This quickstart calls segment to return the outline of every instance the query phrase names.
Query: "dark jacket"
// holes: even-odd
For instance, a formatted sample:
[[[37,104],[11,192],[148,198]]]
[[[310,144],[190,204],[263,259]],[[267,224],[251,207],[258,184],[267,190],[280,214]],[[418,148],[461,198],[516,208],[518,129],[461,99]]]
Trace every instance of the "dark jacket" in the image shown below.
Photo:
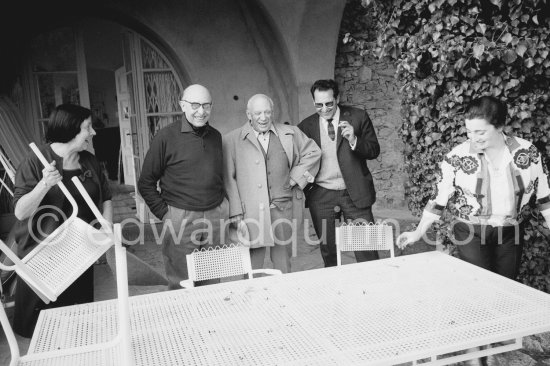
[[[372,176],[365,161],[377,158],[380,152],[380,148],[373,125],[366,111],[352,107],[340,106],[340,121],[347,121],[353,126],[354,132],[357,137],[357,142],[355,150],[352,150],[348,142],[342,137],[340,127],[336,133],[337,137],[337,157],[344,181],[351,199],[358,208],[364,208],[372,206],[376,199],[375,190]],[[319,121],[319,115],[315,113],[302,121],[298,126],[306,135],[314,140],[321,147]],[[308,194],[307,190],[305,190],[307,205]]]

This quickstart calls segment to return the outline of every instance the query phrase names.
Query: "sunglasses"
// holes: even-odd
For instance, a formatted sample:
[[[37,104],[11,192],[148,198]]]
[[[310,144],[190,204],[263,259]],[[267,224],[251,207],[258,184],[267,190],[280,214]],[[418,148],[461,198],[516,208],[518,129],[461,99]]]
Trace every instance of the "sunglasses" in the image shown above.
[[[331,108],[335,105],[335,101],[334,100],[329,102],[323,103],[314,103],[315,108],[320,109],[322,109],[325,105],[327,108]]]

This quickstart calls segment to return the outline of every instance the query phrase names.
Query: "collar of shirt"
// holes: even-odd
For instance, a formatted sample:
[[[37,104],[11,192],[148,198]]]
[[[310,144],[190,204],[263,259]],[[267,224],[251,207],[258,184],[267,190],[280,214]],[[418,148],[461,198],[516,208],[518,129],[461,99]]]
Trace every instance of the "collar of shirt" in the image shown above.
[[[513,159],[509,149],[505,148],[503,154],[502,158],[498,166],[494,164],[493,163],[488,157],[487,155],[484,156],[488,163],[490,168],[497,171],[503,170],[511,163]]]
[[[193,126],[191,124],[187,119],[185,115],[184,114],[181,123],[181,132],[184,133],[194,132]],[[204,125],[204,129],[205,133],[208,131],[209,127],[209,123],[208,122]]]
[[[272,131],[277,137],[278,135],[278,133],[273,123],[272,122],[270,129],[267,131]],[[258,138],[260,134],[260,132],[259,132],[254,129],[253,130],[256,138]],[[269,135],[268,133],[267,138]],[[264,135],[264,133],[261,134]]]
[[[335,108],[337,108],[335,114],[333,115],[332,122],[335,132],[337,132],[340,115],[340,110],[338,106]],[[328,133],[327,120],[320,116],[319,117],[319,122],[324,132],[328,135]]]

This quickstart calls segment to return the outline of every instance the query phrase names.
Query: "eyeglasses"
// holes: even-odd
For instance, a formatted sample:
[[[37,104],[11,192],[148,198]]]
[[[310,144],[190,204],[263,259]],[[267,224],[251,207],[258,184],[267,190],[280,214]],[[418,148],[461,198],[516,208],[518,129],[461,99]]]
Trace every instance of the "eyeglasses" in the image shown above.
[[[331,108],[334,107],[335,103],[334,99],[333,101],[328,102],[324,103],[314,103],[315,108],[320,109],[322,109],[325,105],[327,108]]]
[[[212,102],[206,103],[200,103],[192,102],[185,100],[181,100],[190,104],[192,109],[195,110],[199,109],[202,105],[203,110],[210,110],[212,106]]]

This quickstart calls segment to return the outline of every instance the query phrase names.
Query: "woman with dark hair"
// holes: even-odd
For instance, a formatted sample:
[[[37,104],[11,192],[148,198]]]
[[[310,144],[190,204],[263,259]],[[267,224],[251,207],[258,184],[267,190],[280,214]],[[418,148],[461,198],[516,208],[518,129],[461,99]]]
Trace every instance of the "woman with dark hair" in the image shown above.
[[[46,125],[46,144],[38,147],[47,160],[51,162],[46,168],[34,153],[30,153],[18,168],[16,173],[14,199],[15,215],[18,220],[16,230],[16,240],[18,244],[18,257],[23,258],[62,223],[72,213],[72,207],[56,184],[62,181],[76,201],[79,208],[77,216],[86,222],[97,225],[95,217],[70,179],[77,175],[90,196],[107,221],[112,223],[112,211],[111,194],[108,183],[95,156],[86,150],[92,143],[92,137],[96,134],[91,124],[91,110],[75,105],[63,104],[55,109]],[[41,309],[89,302],[93,302],[93,268],[91,267],[54,301],[46,305],[24,281],[18,280],[15,297],[14,331],[24,337],[31,337]]]
[[[421,220],[415,232],[405,232],[398,237],[397,244],[402,248],[419,240],[426,232],[430,225],[440,217],[449,199],[453,198],[450,209],[454,217],[453,225],[454,239],[461,259],[512,279],[517,277],[522,253],[523,231],[523,214],[533,196],[547,224],[550,223],[550,185],[547,167],[542,160],[542,156],[535,146],[527,140],[503,134],[507,113],[506,105],[494,97],[486,96],[474,100],[468,105],[465,116],[465,125],[469,139],[457,146],[446,155],[437,174],[438,180],[431,198],[424,210]]]

